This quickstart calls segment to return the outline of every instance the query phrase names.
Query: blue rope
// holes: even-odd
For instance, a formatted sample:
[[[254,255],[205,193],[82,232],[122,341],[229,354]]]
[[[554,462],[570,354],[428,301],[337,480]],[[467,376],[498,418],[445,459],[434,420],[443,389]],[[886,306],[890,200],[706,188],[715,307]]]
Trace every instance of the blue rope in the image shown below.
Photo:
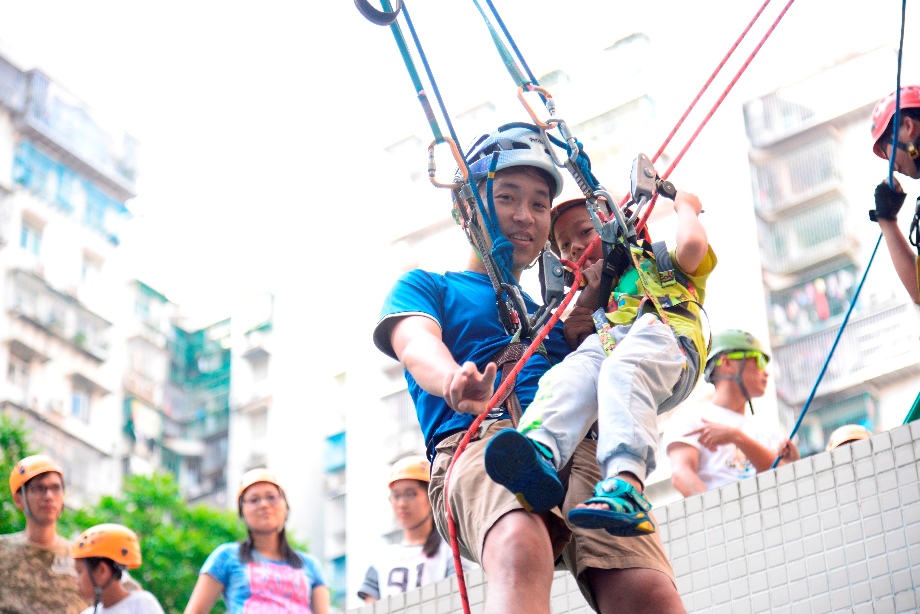
[[[832,346],[813,387],[789,436],[790,440],[795,436],[823,378],[835,350],[852,313],[866,277],[873,262],[879,246],[884,235],[880,233],[863,275],[852,299],[850,305]],[[899,123],[900,105],[901,72],[906,6],[907,0],[903,0],[901,25],[897,66],[897,79],[895,113],[893,119],[893,142],[889,165],[889,186],[893,187],[894,183],[893,171],[895,158],[897,150],[897,131]],[[778,455],[771,466],[771,470],[778,465],[782,457]]]
[[[426,55],[423,50],[422,46],[409,14],[407,6],[403,2],[402,9],[402,13],[404,14],[408,28],[414,41],[427,75],[432,86],[432,90],[434,94],[451,137],[453,141],[459,145],[459,141],[447,111]],[[437,142],[443,142],[439,135],[435,135]]]
[[[486,202],[488,206],[488,212],[480,199],[478,200],[483,219],[486,224],[487,230],[492,240],[490,254],[493,258],[505,283],[518,284],[512,273],[514,260],[514,250],[513,245],[501,231],[498,221],[498,217],[494,205],[493,188],[495,171],[499,157],[499,152],[494,152],[492,156],[489,169],[489,173],[486,183]]]
[[[538,81],[532,72],[523,56],[491,0],[486,0],[487,4],[495,17],[500,28],[518,59],[532,84],[539,85]]]
[[[815,383],[789,436],[789,440],[793,438],[797,432],[807,411],[826,372],[827,368],[858,299],[861,290],[870,268],[874,259],[883,236],[880,232],[871,256],[850,304],[844,319],[837,333],[836,337]],[[782,456],[777,456],[770,468],[775,468],[781,460]]]
[[[590,159],[584,151],[583,145],[580,141],[576,140],[576,144],[580,153],[576,158],[576,164],[585,178],[586,178],[590,186],[593,190],[597,190],[599,187],[599,183],[596,178],[591,169],[591,164]],[[568,154],[571,155],[571,147],[566,143],[565,148]]]
[[[905,26],[906,6],[906,0],[903,0],[902,4],[901,25],[897,65],[897,84],[895,98],[895,112],[892,121],[892,147],[889,162],[889,187],[894,188],[894,162],[898,146],[898,131],[900,123],[900,98],[903,43]]]

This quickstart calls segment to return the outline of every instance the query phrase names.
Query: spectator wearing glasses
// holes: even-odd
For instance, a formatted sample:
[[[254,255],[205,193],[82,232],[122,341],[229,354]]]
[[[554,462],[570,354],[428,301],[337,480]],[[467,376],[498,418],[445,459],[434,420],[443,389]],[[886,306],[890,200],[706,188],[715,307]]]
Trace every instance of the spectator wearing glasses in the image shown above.
[[[390,470],[388,485],[390,492],[389,499],[397,522],[403,531],[402,541],[388,546],[376,555],[358,592],[358,596],[367,604],[435,582],[455,574],[451,548],[441,538],[435,527],[427,491],[430,479],[430,462],[423,456],[410,456],[397,461]]]
[[[329,614],[330,596],[318,561],[308,554],[293,550],[286,536],[285,525],[289,510],[284,491],[273,473],[265,469],[255,469],[244,474],[237,495],[239,514],[247,527],[247,538],[241,543],[234,542],[221,545],[211,553],[205,562],[186,609],[186,613],[209,613],[221,594],[229,613],[236,614],[252,611],[292,612],[314,614]]]
[[[57,533],[57,522],[64,508],[65,485],[63,469],[50,457],[43,455],[34,455],[22,459],[14,466],[9,482],[15,506],[25,514],[25,531],[0,536],[0,613],[72,614],[81,612],[88,604],[81,595],[77,581],[77,575],[73,559],[70,554],[71,544]]]
[[[759,341],[752,334],[739,330],[724,330],[713,335],[712,347],[704,372],[705,380],[715,386],[715,393],[710,401],[696,406],[686,406],[679,408],[669,422],[664,438],[666,447],[672,466],[672,485],[686,497],[748,477],[769,469],[777,456],[782,456],[780,465],[800,459],[796,445],[785,437],[778,424],[767,424],[753,418],[754,411],[752,399],[764,396],[769,374],[766,368],[770,358]],[[745,407],[751,407],[751,416],[746,416]]]

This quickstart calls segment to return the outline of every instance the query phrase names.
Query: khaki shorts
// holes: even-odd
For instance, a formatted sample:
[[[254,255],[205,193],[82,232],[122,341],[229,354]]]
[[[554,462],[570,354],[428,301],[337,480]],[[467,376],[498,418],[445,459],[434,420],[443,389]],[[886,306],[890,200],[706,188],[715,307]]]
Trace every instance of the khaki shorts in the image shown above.
[[[587,568],[606,569],[644,568],[663,572],[674,584],[674,576],[658,533],[639,537],[616,537],[602,530],[584,529],[568,525],[566,519],[569,511],[592,496],[595,485],[601,479],[596,460],[596,441],[585,440],[578,446],[572,460],[566,496],[561,513],[557,508],[547,515],[550,537],[556,561],[572,572],[589,604],[595,605],[584,572]],[[485,436],[469,443],[451,472],[450,503],[462,556],[480,564],[486,534],[499,518],[511,511],[523,509],[514,495],[504,487],[493,482],[485,472],[483,461],[484,450],[489,439],[502,429],[512,427],[509,419],[487,424]],[[429,493],[437,528],[445,540],[449,540],[444,494],[444,483],[448,468],[464,433],[456,433],[438,444],[432,470]]]

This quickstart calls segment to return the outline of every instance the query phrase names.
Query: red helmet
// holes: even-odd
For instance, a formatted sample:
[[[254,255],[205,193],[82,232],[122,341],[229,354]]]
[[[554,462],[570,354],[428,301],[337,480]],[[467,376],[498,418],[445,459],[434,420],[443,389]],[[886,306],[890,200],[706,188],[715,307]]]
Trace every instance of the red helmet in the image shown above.
[[[876,104],[871,117],[871,130],[873,142],[873,152],[878,156],[884,159],[888,159],[879,141],[889,124],[895,112],[896,92],[892,92]],[[920,107],[920,86],[911,86],[901,87],[900,94],[900,105],[902,109]]]

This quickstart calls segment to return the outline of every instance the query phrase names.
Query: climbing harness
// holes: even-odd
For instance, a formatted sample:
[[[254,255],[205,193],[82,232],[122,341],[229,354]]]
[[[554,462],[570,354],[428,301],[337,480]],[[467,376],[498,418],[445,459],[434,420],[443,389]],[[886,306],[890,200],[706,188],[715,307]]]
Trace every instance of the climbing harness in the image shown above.
[[[518,88],[518,98],[540,132],[556,165],[567,169],[583,193],[598,235],[576,264],[561,260],[546,248],[540,261],[543,271],[544,306],[532,317],[527,313],[517,282],[508,270],[506,259],[495,253],[496,242],[501,248],[500,230],[494,235],[489,225],[498,221],[490,217],[492,176],[498,156],[493,156],[490,176],[486,181],[486,203],[473,180],[465,157],[456,145],[457,139],[404,1],[381,0],[383,11],[372,8],[366,0],[354,0],[360,12],[373,23],[390,26],[435,138],[429,148],[428,172],[431,183],[437,187],[450,189],[469,241],[479,253],[496,293],[501,322],[515,343],[526,337],[532,341],[511,370],[503,379],[487,406],[490,412],[513,386],[517,375],[558,320],[579,287],[582,279],[581,268],[597,241],[602,241],[607,254],[643,229],[653,209],[657,195],[673,193],[667,178],[771,34],[794,0],[789,1],[683,148],[661,176],[644,174],[661,153],[771,0],[766,0],[746,29],[732,47],[653,158],[636,158],[631,192],[619,206],[592,173],[590,160],[564,120],[556,115],[556,106],[551,94],[537,82],[491,0],[486,2],[509,45],[504,42],[478,0],[473,0],[486,25],[505,66]],[[451,136],[443,136],[396,20],[401,13],[405,18]],[[455,180],[450,184],[436,180],[435,146],[447,143],[457,165]],[[446,495],[448,527],[464,612],[470,612],[460,559],[455,525]],[[488,410],[476,418],[460,442],[447,472],[446,481],[448,485],[454,464],[488,415]],[[535,93],[544,104],[549,118],[540,118],[526,98]],[[493,243],[492,250],[485,250],[486,238],[477,225],[477,215],[481,217]],[[609,204],[610,220],[602,219],[598,213],[601,201]],[[559,158],[550,143],[566,150],[565,158]],[[566,267],[572,271],[570,290],[566,292]],[[559,140],[547,133],[552,129],[559,130]],[[635,208],[630,210],[630,197]]]

